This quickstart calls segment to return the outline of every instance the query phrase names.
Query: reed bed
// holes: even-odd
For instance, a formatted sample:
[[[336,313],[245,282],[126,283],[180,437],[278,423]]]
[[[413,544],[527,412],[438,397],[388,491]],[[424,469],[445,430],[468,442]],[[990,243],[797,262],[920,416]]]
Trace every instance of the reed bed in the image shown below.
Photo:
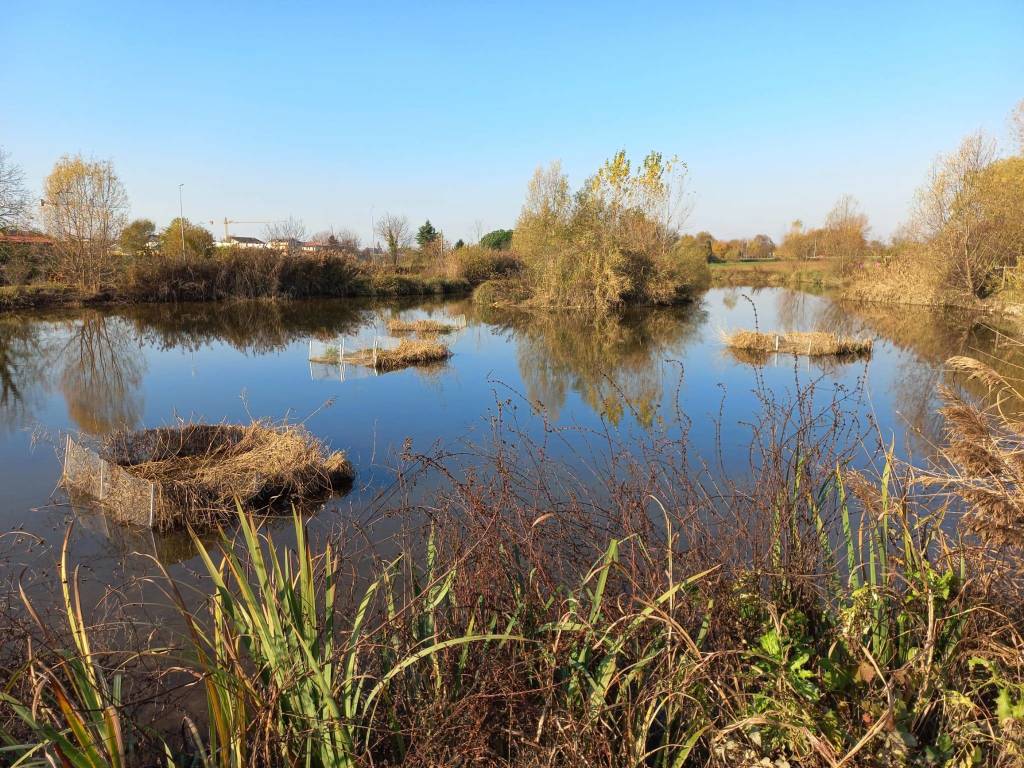
[[[118,473],[152,484],[154,508],[152,527],[163,529],[188,526],[199,528],[212,525],[233,515],[237,506],[248,512],[263,512],[317,501],[353,482],[354,470],[343,451],[332,452],[301,426],[257,421],[247,425],[184,423],[174,427],[114,432],[99,445],[97,472],[115,468]],[[136,499],[108,495],[101,499],[105,507],[138,503]],[[123,518],[129,517],[133,510],[119,510]]]
[[[740,330],[730,333],[723,333],[723,341],[730,349],[743,351],[761,355],[780,353],[810,356],[867,356],[871,354],[873,344],[872,339],[841,336],[834,333],[821,331],[777,333],[770,333],[747,330]]]
[[[404,320],[396,318],[388,321],[388,329],[391,334],[400,334],[411,333],[435,335],[440,334],[447,334],[455,331],[457,327],[453,324],[431,319]]]

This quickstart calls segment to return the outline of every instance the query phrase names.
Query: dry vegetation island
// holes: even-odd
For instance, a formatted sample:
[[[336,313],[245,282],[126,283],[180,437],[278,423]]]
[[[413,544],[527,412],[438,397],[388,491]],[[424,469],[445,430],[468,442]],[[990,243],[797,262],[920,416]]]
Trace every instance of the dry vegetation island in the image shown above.
[[[861,356],[870,355],[873,342],[871,338],[859,338],[843,336],[823,331],[775,333],[744,330],[723,334],[724,343],[732,349],[761,354],[779,353],[812,356]]]

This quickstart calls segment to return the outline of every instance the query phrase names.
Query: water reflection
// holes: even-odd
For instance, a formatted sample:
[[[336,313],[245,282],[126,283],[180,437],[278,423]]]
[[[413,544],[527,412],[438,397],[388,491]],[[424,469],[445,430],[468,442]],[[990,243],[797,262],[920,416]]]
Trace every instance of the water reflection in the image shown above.
[[[0,430],[7,430],[23,422],[34,409],[33,404],[40,399],[41,392],[34,384],[41,380],[45,372],[44,356],[39,354],[41,330],[37,325],[18,318],[1,318],[0,323]]]
[[[54,366],[58,372],[58,385],[67,405],[69,415],[79,430],[92,435],[102,435],[118,429],[134,427],[139,422],[142,409],[142,396],[138,388],[147,364],[138,343],[121,318],[109,318],[97,312],[87,312],[79,321],[68,323],[62,340],[54,346],[56,350]]]
[[[321,525],[375,515],[374,495],[394,483],[393,465],[408,439],[421,449],[436,443],[457,451],[489,439],[499,381],[545,409],[545,416],[582,434],[610,425],[621,440],[631,441],[678,405],[695,426],[690,433],[694,457],[722,457],[723,464],[742,473],[749,463],[750,424],[761,406],[753,391],[758,382],[779,393],[819,380],[822,402],[844,392],[868,392],[868,399],[847,398],[852,417],[861,424],[878,423],[879,441],[895,443],[899,456],[929,457],[943,441],[935,387],[948,381],[943,362],[956,353],[980,356],[1004,374],[1017,379],[1024,354],[985,318],[918,308],[852,305],[795,290],[711,290],[697,307],[634,311],[588,319],[568,314],[485,312],[468,301],[347,301],[162,305],[58,312],[0,317],[0,480],[5,490],[0,529],[21,529],[43,541],[60,541],[68,518],[79,517],[86,528],[75,557],[94,566],[99,583],[112,584],[138,551],[186,568],[193,553],[189,539],[121,529],[82,510],[47,506],[61,471],[53,451],[35,448],[24,428],[77,429],[96,435],[122,427],[158,426],[180,413],[217,421],[294,416],[333,448],[347,450],[360,473],[352,496],[317,513]],[[460,330],[444,337],[455,353],[449,365],[437,369],[310,377],[309,341],[375,337],[395,317],[459,319]],[[854,363],[782,356],[752,367],[726,354],[718,332],[755,324],[763,330],[829,330],[846,334],[870,334],[877,340],[871,360]],[[404,491],[411,499],[428,498],[436,488],[425,476]],[[551,446],[551,460],[572,462],[576,446]],[[522,419],[532,438],[542,437],[543,419]],[[668,360],[680,360],[687,374],[680,388],[678,371]],[[978,399],[985,396],[976,383],[964,383]],[[405,524],[398,514],[388,524]]]
[[[707,312],[696,305],[683,308],[628,312],[589,318],[559,313],[515,313],[487,318],[516,336],[518,368],[529,399],[557,420],[570,391],[578,394],[587,405],[611,424],[618,425],[628,409],[642,426],[650,427],[663,399],[666,377],[663,368],[667,358],[679,355],[681,349],[706,321]]]

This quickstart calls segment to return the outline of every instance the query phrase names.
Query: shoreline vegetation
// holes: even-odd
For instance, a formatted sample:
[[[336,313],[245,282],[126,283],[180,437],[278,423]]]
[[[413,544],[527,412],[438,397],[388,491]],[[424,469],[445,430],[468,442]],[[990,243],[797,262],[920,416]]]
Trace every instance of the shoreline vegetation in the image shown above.
[[[472,294],[474,302],[483,306],[603,312],[632,305],[667,305],[695,301],[708,286],[782,286],[839,291],[848,300],[967,308],[1024,318],[1024,140],[1016,153],[1003,153],[994,141],[979,132],[967,137],[955,151],[939,157],[918,191],[908,221],[886,242],[871,238],[868,218],[851,195],[841,196],[818,228],[793,220],[777,246],[765,233],[746,239],[720,240],[708,232],[684,233],[690,211],[686,164],[653,151],[635,163],[620,150],[573,190],[558,161],[534,171],[515,227],[487,233],[474,245],[447,242],[429,220],[414,235],[406,218],[385,213],[374,232],[385,247],[362,248],[352,233],[322,232],[307,241],[302,223],[291,219],[268,227],[267,242],[237,236],[215,244],[208,229],[177,218],[158,234],[152,221],[123,222],[127,197],[111,164],[64,156],[56,164],[44,187],[44,236],[0,221],[0,310],[107,302],[170,302],[260,298],[266,299]]]
[[[766,397],[763,417],[752,426],[750,475],[704,482],[691,463],[685,434],[653,436],[641,452],[619,445],[599,489],[552,462],[536,462],[537,447],[511,424],[500,423],[475,472],[451,473],[442,457],[411,456],[407,482],[436,469],[442,479],[421,526],[396,556],[370,555],[361,579],[350,579],[357,529],[314,545],[297,515],[293,534],[263,530],[245,514],[212,541],[194,540],[207,588],[193,600],[165,570],[157,576],[186,630],[172,647],[149,647],[145,633],[110,631],[110,625],[134,626],[108,604],[102,618],[86,607],[67,557],[68,530],[58,575],[64,587],[63,627],[44,624],[26,596],[25,644],[7,645],[0,700],[0,747],[15,758],[87,766],[495,765],[777,766],[878,768],[953,765],[1017,766],[1024,756],[1023,522],[1019,502],[1021,424],[945,391],[947,457],[940,464],[905,468],[879,448],[877,476],[854,471],[851,456],[865,449],[836,408],[819,409],[806,391],[785,402]],[[993,370],[975,360],[951,359],[950,370],[986,383],[994,402],[1020,396]],[[569,490],[567,498],[519,492],[525,487]],[[174,697],[184,684],[195,698]],[[936,508],[935,488],[947,495]]]

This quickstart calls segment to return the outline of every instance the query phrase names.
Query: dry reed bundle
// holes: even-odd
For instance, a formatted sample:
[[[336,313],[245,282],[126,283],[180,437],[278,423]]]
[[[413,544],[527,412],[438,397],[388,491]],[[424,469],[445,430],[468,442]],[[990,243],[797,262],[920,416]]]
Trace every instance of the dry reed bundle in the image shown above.
[[[444,344],[432,339],[403,339],[395,349],[380,348],[359,350],[351,353],[342,354],[340,350],[333,348],[328,350],[322,355],[309,359],[314,363],[337,364],[342,362],[371,367],[382,372],[392,371],[414,366],[426,366],[440,363],[452,356],[451,350]]]
[[[436,341],[426,340],[402,340],[397,348],[389,350],[378,350],[375,365],[378,370],[385,371],[397,370],[405,367],[427,365],[442,362],[448,359],[452,354],[449,348],[444,344]]]
[[[116,432],[105,440],[98,451],[102,459],[127,474],[154,485],[153,527],[165,529],[186,525],[201,527],[235,514],[236,503],[249,512],[271,511],[326,498],[333,491],[342,489],[354,479],[354,470],[343,452],[330,453],[322,443],[301,426],[272,424],[258,421],[248,425],[205,424],[189,423],[174,427]],[[115,499],[105,498],[104,504],[116,503]]]
[[[996,546],[1024,547],[1024,425],[1005,406],[1011,403],[1019,406],[1023,399],[1020,391],[990,366],[973,358],[959,356],[946,360],[949,369],[985,386],[995,401],[988,409],[971,402],[949,388],[939,388],[944,404],[940,411],[945,419],[946,444],[944,451],[948,464],[944,471],[926,473],[923,482],[940,486],[966,502],[965,521],[971,531]]]
[[[430,319],[420,319],[412,321],[397,319],[389,320],[388,327],[389,332],[393,334],[411,333],[430,334],[445,334],[450,333],[456,330],[456,326],[452,324]]]
[[[869,356],[872,349],[872,339],[841,336],[833,333],[821,331],[777,333],[768,333],[746,330],[740,330],[733,333],[723,333],[723,341],[731,349],[765,355],[777,352],[781,353],[811,356]]]

